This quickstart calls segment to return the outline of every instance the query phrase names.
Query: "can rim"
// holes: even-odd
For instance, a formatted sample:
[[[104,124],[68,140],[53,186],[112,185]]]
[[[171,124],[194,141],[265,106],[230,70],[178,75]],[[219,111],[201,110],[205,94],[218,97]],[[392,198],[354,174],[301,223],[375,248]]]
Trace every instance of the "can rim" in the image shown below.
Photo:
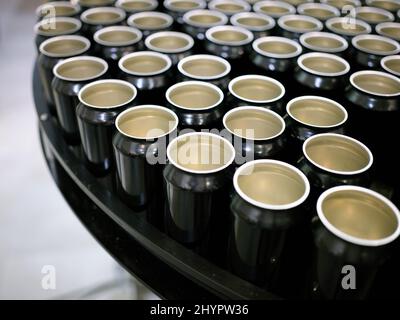
[[[398,96],[400,95],[400,91],[396,93],[387,93],[389,94],[372,92],[371,91],[361,88],[360,86],[355,83],[354,78],[360,75],[369,74],[373,75],[377,75],[392,79],[393,80],[399,83],[400,83],[400,79],[393,75],[386,72],[377,71],[373,70],[362,70],[364,71],[360,71],[353,73],[350,77],[350,84],[357,89],[365,93],[370,94],[375,96],[386,97],[393,97]]]
[[[244,164],[237,169],[234,175],[233,182],[235,191],[238,193],[240,197],[249,203],[255,206],[263,209],[272,210],[288,210],[296,207],[302,204],[306,200],[309,195],[310,191],[310,186],[309,181],[305,174],[297,168],[285,162],[276,160],[268,159],[262,159],[260,160],[256,160],[250,161]],[[241,189],[238,182],[238,179],[241,173],[242,172],[249,167],[257,165],[258,164],[274,164],[282,166],[287,168],[296,173],[303,181],[305,186],[305,190],[302,196],[297,200],[287,204],[279,205],[275,205],[263,203],[255,200],[245,194]]]
[[[42,42],[39,48],[40,53],[46,56],[53,58],[62,58],[69,57],[69,54],[63,53],[50,53],[45,50],[45,47],[50,43],[65,40],[75,40],[83,42],[86,45],[81,50],[77,50],[74,54],[74,56],[81,54],[85,52],[89,49],[91,45],[90,41],[86,38],[82,36],[74,35],[62,35],[64,36],[59,36],[53,37]]]
[[[119,47],[132,45],[137,43],[141,41],[143,36],[142,32],[138,29],[130,26],[110,26],[101,29],[95,32],[93,38],[95,42],[101,45],[112,47]],[[132,40],[123,42],[116,43],[114,42],[103,40],[100,38],[103,34],[108,32],[112,32],[113,31],[126,31],[136,35],[136,38]]]
[[[400,22],[383,22],[376,25],[375,30],[379,35],[395,39],[400,40]],[[388,28],[396,28],[399,30],[399,34],[397,38],[392,37],[388,35],[384,32],[381,30],[384,28]]]
[[[318,51],[323,50],[323,52],[332,53],[336,53],[344,51],[348,48],[348,42],[342,36],[329,32],[325,32],[318,31],[314,32],[309,32],[305,33],[300,36],[299,40],[302,46],[306,47],[306,48],[314,51]],[[341,46],[336,48],[323,48],[307,43],[307,40],[314,37],[322,37],[334,39],[340,42],[341,42]]]
[[[100,77],[105,74],[108,70],[109,67],[107,62],[103,59],[97,57],[91,56],[76,56],[78,57],[73,57],[62,60],[56,64],[53,68],[53,72],[54,76],[62,80],[68,81],[71,82],[81,82],[91,80]],[[79,78],[79,79],[61,76],[58,71],[60,67],[70,62],[76,61],[80,61],[78,60],[82,60],[93,61],[98,62],[103,65],[103,70],[99,73],[93,76],[84,78]]]
[[[98,80],[85,85],[79,90],[78,95],[79,102],[86,106],[96,109],[106,109],[104,110],[120,107],[126,105],[130,103],[136,98],[137,94],[137,90],[135,86],[128,82],[123,80],[113,79],[106,79],[102,80]],[[122,103],[116,105],[104,107],[101,107],[86,103],[82,98],[82,95],[84,91],[91,87],[102,83],[114,83],[123,85],[130,88],[133,92],[132,97],[128,100]]]
[[[296,8],[292,5],[289,3],[282,1],[265,0],[257,2],[253,5],[253,9],[255,12],[270,16],[274,18],[278,18],[286,14],[295,14],[296,12]],[[274,14],[264,12],[261,8],[266,5],[268,6],[269,5],[283,8],[288,9],[288,13],[278,14],[272,13]]]
[[[286,92],[285,88],[282,83],[275,79],[270,77],[259,75],[253,74],[249,74],[251,75],[245,75],[239,76],[231,80],[228,85],[228,89],[230,93],[238,99],[253,103],[268,103],[277,101],[282,98],[285,94]],[[243,80],[249,80],[247,79],[252,79],[263,80],[272,83],[276,85],[280,88],[281,92],[277,97],[270,99],[265,100],[261,100],[247,99],[242,97],[235,93],[233,89],[233,85],[237,82]]]
[[[400,55],[391,55],[382,58],[380,64],[381,62],[381,67],[387,72],[398,76],[399,78],[400,76],[400,72],[395,72],[397,71],[393,70],[386,66],[386,62],[392,60],[399,60],[400,62]]]
[[[377,13],[383,15],[387,17],[389,21],[383,21],[386,22],[393,22],[395,19],[394,15],[389,11],[381,8],[368,6],[362,6],[355,8],[355,10],[356,18],[358,13],[368,12],[366,13],[372,12]],[[362,20],[364,19],[360,18],[358,18]],[[367,22],[369,21],[365,20],[363,20]]]
[[[327,190],[321,194],[317,201],[317,213],[320,220],[325,227],[332,233],[336,236],[348,242],[359,245],[371,247],[375,247],[384,245],[389,243],[395,240],[400,234],[400,213],[397,207],[388,199],[382,195],[372,190],[365,188],[357,186],[347,185],[349,186],[339,186],[331,188]],[[331,224],[325,216],[323,212],[322,205],[324,200],[331,194],[338,191],[356,191],[367,194],[374,197],[383,202],[391,209],[395,216],[397,220],[397,228],[391,235],[381,239],[374,240],[358,238],[359,237],[352,236],[340,230]]]
[[[253,12],[240,12],[242,13],[237,13],[231,16],[230,21],[230,23],[234,26],[239,26],[254,32],[265,31],[270,30],[275,27],[276,23],[274,19],[271,17],[267,15],[259,13]],[[238,20],[242,18],[255,18],[263,20],[267,23],[266,24],[261,26],[251,26],[243,24],[238,21]]]
[[[361,1],[359,0],[348,0],[346,1],[351,1],[352,3],[351,5],[355,6],[353,7],[357,7],[361,6]],[[335,0],[320,0],[321,3],[331,5],[331,3]]]
[[[65,35],[72,34],[76,32],[81,29],[82,25],[82,22],[78,19],[71,17],[56,17],[54,18],[47,18],[43,19],[36,23],[33,29],[34,29],[34,33],[42,36],[49,37]],[[70,23],[75,25],[75,28],[72,29],[66,33],[64,32],[44,32],[40,30],[40,27],[48,21],[50,22],[54,21],[55,23],[60,22],[70,22]]]
[[[185,24],[193,26],[196,27],[211,27],[215,26],[224,25],[228,22],[228,17],[223,13],[219,11],[214,10],[202,9],[194,9],[196,10],[191,10],[185,13],[182,18]],[[213,23],[199,23],[191,20],[191,16],[202,15],[200,14],[209,15],[220,18],[220,21]]]
[[[218,79],[224,77],[229,74],[231,70],[231,66],[229,62],[225,59],[221,57],[213,55],[207,54],[197,54],[190,56],[186,57],[179,61],[178,65],[177,66],[179,72],[184,75],[190,78],[192,78],[198,80],[213,80]],[[197,60],[198,59],[204,59],[213,60],[222,63],[225,67],[225,71],[217,75],[213,76],[198,76],[188,73],[183,67],[184,64],[193,60]]]
[[[121,70],[126,73],[129,74],[137,76],[152,76],[161,74],[167,71],[172,66],[172,62],[168,55],[162,53],[151,51],[136,51],[138,52],[133,52],[128,54],[124,56],[118,61],[118,65]],[[158,71],[152,72],[135,72],[128,69],[124,66],[124,62],[129,59],[133,58],[139,56],[154,56],[163,59],[167,64],[166,66]]]
[[[370,25],[366,22],[362,20],[354,18],[352,20],[356,25],[361,26],[366,30],[358,33],[350,32],[346,30],[347,31],[333,27],[333,24],[338,23],[348,23],[348,18],[346,17],[334,17],[329,19],[325,22],[326,27],[332,32],[337,34],[349,36],[354,36],[363,34],[367,34],[371,33],[372,29]]]
[[[81,21],[87,24],[94,25],[108,25],[121,22],[122,21],[126,18],[126,12],[120,8],[108,6],[109,7],[103,6],[105,7],[96,7],[88,9],[83,12],[82,13],[80,17]],[[120,16],[112,20],[105,22],[95,22],[91,21],[86,17],[91,14],[93,14],[101,12],[111,12],[115,13],[119,15]]]
[[[252,45],[253,49],[259,54],[266,57],[285,59],[293,58],[301,54],[302,53],[302,49],[301,45],[297,42],[291,39],[286,38],[277,36],[269,36],[267,37],[262,37],[255,40]],[[259,48],[260,44],[263,43],[268,42],[272,42],[274,41],[281,42],[289,44],[295,47],[297,51],[290,53],[272,53],[266,52]]]
[[[321,9],[325,9],[326,11],[330,11],[334,16],[338,17],[340,16],[340,12],[339,9],[329,4],[325,3],[317,3],[311,2],[313,3],[303,3],[298,6],[297,7],[297,11],[299,14],[306,15],[304,10],[316,8]]]
[[[42,4],[36,8],[35,13],[38,18],[42,18],[43,17],[41,13],[44,10],[46,10],[46,7],[68,7],[74,9],[74,12],[69,15],[65,16],[58,16],[61,17],[70,17],[75,15],[80,12],[81,8],[81,6],[77,3],[73,3],[69,1],[51,1]]]
[[[307,96],[302,96],[294,98],[289,101],[286,106],[286,111],[289,116],[295,121],[307,126],[318,128],[333,128],[338,127],[344,124],[348,119],[348,113],[347,111],[342,105],[335,101],[331,99],[325,97],[309,95],[305,95]],[[323,125],[318,126],[307,123],[298,119],[292,114],[291,109],[292,105],[297,102],[303,100],[308,100],[306,99],[318,100],[331,103],[333,105],[334,105],[343,112],[344,116],[344,119],[340,122],[336,124],[332,125],[327,125],[323,126]]]
[[[151,34],[145,40],[145,46],[150,50],[157,51],[155,52],[170,53],[179,53],[184,52],[189,50],[193,47],[194,43],[194,39],[189,35],[185,33],[181,32],[171,31],[162,31]],[[151,44],[152,43],[150,42],[156,38],[164,37],[168,37],[168,36],[181,38],[185,40],[189,43],[187,45],[181,48],[175,49],[165,49],[157,47]]]
[[[239,137],[244,139],[258,141],[268,141],[276,138],[283,134],[286,128],[286,124],[284,120],[279,114],[272,110],[267,109],[262,107],[252,106],[240,106],[242,107],[237,107],[230,110],[225,114],[223,118],[223,122],[224,128],[230,132],[231,134]],[[256,138],[250,139],[234,132],[226,125],[227,118],[233,113],[238,112],[243,110],[253,110],[263,112],[269,114],[273,116],[280,121],[280,122],[282,126],[281,130],[276,134],[270,137],[266,138]]]
[[[130,15],[127,21],[127,24],[132,27],[135,27],[141,30],[161,30],[167,28],[169,28],[173,23],[173,18],[169,15],[168,14],[156,11],[143,11],[145,12],[140,12]],[[165,19],[166,21],[163,25],[159,26],[153,27],[142,28],[134,22],[135,19],[139,18],[145,18],[147,17],[156,17]]]
[[[350,64],[344,59],[336,55],[328,53],[312,52],[311,53],[307,53],[302,55],[297,59],[297,63],[300,68],[309,73],[316,75],[330,77],[334,77],[341,76],[347,74],[350,70]],[[311,57],[324,57],[330,59],[335,60],[341,63],[345,66],[345,69],[341,71],[329,73],[330,72],[323,72],[314,70],[304,65],[304,60]]]
[[[221,89],[217,86],[213,84],[207,82],[201,81],[185,81],[183,82],[177,83],[173,85],[168,88],[165,94],[165,96],[168,102],[174,106],[180,109],[192,111],[199,110],[197,111],[202,111],[211,109],[216,107],[222,103],[224,98],[224,95]],[[219,100],[215,103],[213,105],[201,108],[195,108],[195,109],[182,106],[176,104],[171,100],[169,96],[171,92],[177,88],[184,86],[188,86],[186,85],[196,85],[209,87],[217,92],[219,96]]]
[[[218,9],[217,6],[220,4],[226,4],[224,3],[230,4],[234,4],[239,5],[243,8],[241,12],[247,12],[251,11],[251,5],[245,1],[243,0],[213,0],[208,3],[208,8],[214,10],[221,12],[228,15],[236,13],[237,12],[230,11],[226,11]]]
[[[246,45],[250,43],[254,40],[254,36],[252,32],[242,27],[236,26],[223,25],[221,26],[216,26],[208,29],[205,34],[206,39],[211,42],[219,45],[234,46],[241,46]],[[223,30],[228,31],[228,30],[238,32],[243,34],[246,35],[246,39],[239,41],[232,42],[216,39],[213,35],[214,32],[225,31]]]
[[[163,5],[165,8],[171,11],[180,12],[186,12],[191,10],[202,9],[206,8],[207,5],[205,1],[203,0],[164,0]],[[192,8],[178,8],[173,6],[173,3],[176,2],[188,2],[186,1],[196,3],[197,5],[196,7]]]
[[[115,121],[115,125],[118,131],[123,135],[127,137],[139,140],[149,140],[158,139],[168,135],[178,128],[179,120],[175,112],[165,107],[158,105],[147,104],[145,105],[140,105],[132,107],[129,108],[121,112],[117,117]],[[173,117],[175,121],[174,127],[167,132],[161,135],[159,135],[152,137],[143,137],[132,135],[127,134],[120,128],[119,123],[120,120],[123,116],[132,111],[140,110],[143,109],[154,109],[161,110],[168,113],[173,116]]]
[[[400,52],[400,44],[395,40],[384,36],[378,35],[366,34],[362,34],[364,35],[358,35],[356,36],[351,40],[353,47],[363,52],[365,52],[371,54],[383,56],[396,54]],[[391,51],[382,52],[373,50],[359,46],[358,41],[363,40],[367,39],[381,41],[392,44],[392,45],[396,48]]]
[[[223,170],[230,166],[233,162],[236,156],[234,147],[229,141],[218,135],[213,133],[205,132],[193,132],[180,135],[175,138],[168,144],[167,151],[167,157],[171,164],[181,170],[185,172],[196,174],[209,174],[218,172]],[[228,161],[222,166],[218,168],[210,170],[198,170],[188,169],[182,166],[174,161],[171,156],[171,150],[174,144],[181,139],[189,137],[194,135],[203,136],[208,136],[212,138],[215,138],[223,142],[225,146],[229,148],[231,155]]]
[[[373,6],[373,3],[376,2],[391,2],[389,3],[399,4],[397,0],[367,0],[365,1],[367,6]]]
[[[299,33],[303,33],[313,31],[320,31],[324,28],[322,22],[317,19],[310,16],[296,14],[292,14],[290,15],[285,15],[279,18],[277,22],[279,27],[285,30],[292,32]],[[295,20],[297,19],[307,21],[313,23],[316,27],[312,29],[306,29],[296,28],[285,25],[285,21],[286,22],[290,20]]]
[[[123,4],[129,2],[135,2],[135,0],[117,0],[116,4],[115,2],[115,7],[119,8],[127,12],[138,12],[134,9],[132,10],[128,10],[124,9]],[[149,3],[149,8],[144,9],[140,9],[143,10],[150,11],[155,9],[158,5],[158,1],[154,0],[141,0],[139,1]]]

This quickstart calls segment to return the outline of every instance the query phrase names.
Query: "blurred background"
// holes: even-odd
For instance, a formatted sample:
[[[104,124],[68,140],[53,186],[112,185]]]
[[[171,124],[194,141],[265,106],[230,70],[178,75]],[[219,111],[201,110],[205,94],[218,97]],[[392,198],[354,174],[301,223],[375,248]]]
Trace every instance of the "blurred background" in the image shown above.
[[[44,1],[34,0],[2,0],[0,4],[0,132],[1,142],[0,163],[1,167],[0,192],[0,299],[158,299],[141,285],[120,267],[97,243],[80,223],[66,203],[52,180],[41,152],[38,133],[37,117],[33,103],[31,81],[33,65],[36,54],[34,47],[33,27],[36,21],[35,8]],[[48,270],[48,265],[56,274],[56,288],[47,290],[42,288],[42,281]]]

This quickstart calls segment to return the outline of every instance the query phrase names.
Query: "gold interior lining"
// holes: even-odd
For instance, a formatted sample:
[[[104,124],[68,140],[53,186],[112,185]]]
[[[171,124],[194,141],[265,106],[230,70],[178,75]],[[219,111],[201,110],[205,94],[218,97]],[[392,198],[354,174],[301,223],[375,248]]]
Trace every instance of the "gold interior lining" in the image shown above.
[[[178,49],[186,47],[189,43],[186,39],[180,37],[174,36],[161,36],[151,40],[150,42],[154,47],[159,48],[165,50]]]
[[[247,35],[243,33],[238,31],[228,30],[223,30],[221,31],[217,31],[212,33],[212,36],[216,39],[220,41],[233,43],[242,41],[247,39]]]
[[[120,15],[114,12],[96,12],[87,15],[86,18],[89,23],[99,24],[103,23],[107,23],[114,20],[119,18],[121,16]]]
[[[126,113],[119,119],[118,124],[119,129],[125,134],[127,135],[145,139],[148,138],[155,138],[166,134],[173,129],[176,124],[176,119],[167,111],[156,108],[147,107],[149,108],[137,109],[138,110],[133,109]]]
[[[370,158],[367,151],[355,142],[338,136],[321,136],[315,138],[306,145],[305,152],[310,159],[325,169],[338,171],[346,173],[364,169],[370,163]]]
[[[362,239],[371,240],[376,240],[388,237],[395,232],[398,224],[395,214],[389,206],[381,200],[371,195],[361,192],[353,190],[342,190],[331,194],[322,202],[322,210],[324,215],[331,225],[348,235]]]
[[[343,44],[342,42],[336,39],[328,37],[320,36],[315,36],[317,37],[312,37],[306,38],[305,42],[314,47],[329,49],[340,48]]]
[[[345,6],[348,5],[354,6],[354,3],[352,1],[346,0],[330,0],[328,3],[328,4],[340,9]]]
[[[255,201],[268,205],[286,205],[294,202],[300,199],[304,195],[306,188],[304,181],[298,173],[288,168],[278,164],[257,163],[253,166],[253,170],[251,174],[243,174],[238,177],[238,186],[242,192]]]
[[[266,112],[263,112],[259,110],[246,109],[244,110],[238,110],[232,113],[226,118],[225,123],[226,127],[232,132],[242,137],[250,139],[268,139],[275,136],[282,131],[283,127],[282,123],[277,116]],[[252,130],[253,134],[248,135],[248,130]]]
[[[242,6],[238,4],[218,4],[214,7],[222,11],[231,12],[240,12],[244,9],[243,6]]]
[[[215,104],[220,100],[220,96],[217,91],[207,86],[192,84],[178,87],[172,90],[169,95],[170,100],[175,104],[182,107],[195,110],[209,107]]]
[[[222,20],[218,17],[213,15],[203,14],[199,14],[197,15],[192,15],[190,18],[190,20],[196,23],[207,24],[213,24],[218,22]]]
[[[128,31],[114,30],[115,31],[110,31],[102,33],[99,37],[102,40],[108,42],[117,44],[120,43],[125,43],[137,39],[138,37],[136,34]]]
[[[94,78],[102,74],[105,68],[103,64],[97,61],[91,60],[73,60],[75,61],[70,61],[58,67],[57,71],[60,76],[69,79],[73,81],[78,81],[83,79]]]
[[[347,33],[358,34],[366,31],[366,28],[363,26],[359,24],[355,24],[355,25],[348,22],[337,22],[332,24],[332,27],[340,31],[346,32]]]
[[[53,6],[48,8],[51,8],[51,12],[50,10],[47,10],[46,6],[43,10],[43,12],[40,12],[40,16],[43,17],[49,14],[50,12],[53,13],[53,7],[54,9],[55,15],[56,17],[63,16],[69,16],[73,15],[77,12],[75,8],[70,6],[66,6],[62,5],[64,6]]]
[[[312,30],[316,28],[318,26],[314,23],[309,21],[298,19],[300,20],[288,20],[284,22],[284,26],[285,25],[292,28],[302,30]]]
[[[305,99],[299,100],[291,104],[290,108],[290,112],[293,117],[299,121],[308,125],[313,126],[334,126],[342,123],[345,118],[345,114],[344,111],[334,104],[328,101],[309,98]]]
[[[135,18],[133,22],[140,28],[144,28],[142,29],[149,28],[155,28],[164,26],[167,22],[167,20],[163,18],[159,17],[155,17],[149,16],[147,17]]]
[[[400,10],[400,3],[396,3],[388,1],[374,1],[370,4],[376,7],[380,8],[393,12]]]
[[[361,48],[363,48],[377,52],[382,52],[382,53],[386,52],[390,52],[396,49],[396,46],[393,44],[382,40],[370,39],[364,39],[357,41],[357,43]]]
[[[400,73],[400,58],[396,59],[389,60],[385,62],[385,66],[391,70],[393,70],[395,72]]]
[[[144,1],[129,1],[127,2],[123,2],[121,5],[121,7],[128,11],[133,10],[143,10],[151,7],[152,5],[151,3]]]
[[[362,74],[354,77],[354,83],[361,88],[366,91],[371,92],[377,94],[400,94],[400,86],[399,82],[394,80],[390,78],[375,74]]]
[[[400,39],[400,26],[398,27],[387,27],[381,28],[381,32],[387,35],[396,39]]]
[[[279,41],[267,41],[269,42],[264,42],[259,44],[259,49],[267,53],[280,54],[288,54],[296,52],[297,48],[293,45],[285,42]]]
[[[80,53],[87,45],[86,43],[80,40],[72,39],[63,39],[59,40],[53,41],[44,46],[44,51],[52,55],[57,55],[61,54],[64,56],[72,56]]]
[[[276,84],[272,82],[265,80],[257,79],[253,79],[243,79],[236,82],[232,87],[232,91],[237,95],[243,99],[248,100],[263,101],[272,100],[276,98],[281,95],[282,89]]]
[[[304,10],[304,13],[310,16],[321,19],[327,19],[331,17],[334,17],[335,15],[333,12],[327,9],[317,8],[309,8]]]
[[[104,6],[109,5],[115,1],[112,0],[78,0],[79,4],[83,6]]]
[[[331,58],[323,57],[308,57],[302,60],[302,62],[304,66],[310,69],[318,72],[329,73],[336,73],[340,72],[345,71],[346,67],[343,63],[337,60]]]
[[[131,88],[121,84],[115,83],[100,83],[90,87],[86,89],[82,93],[82,99],[86,104],[94,106],[98,108],[103,108],[112,107],[118,105],[122,105],[128,103],[132,98],[134,94],[133,90]]]
[[[170,6],[178,9],[192,9],[198,7],[198,4],[196,2],[188,1],[176,1],[178,2],[172,2]]]
[[[288,9],[283,7],[270,5],[268,6],[263,6],[259,9],[262,9],[260,10],[268,14],[281,14],[288,13],[289,11]]]
[[[200,58],[198,59],[192,60],[185,62],[182,66],[183,70],[189,74],[194,76],[207,77],[212,77],[220,75],[226,71],[226,66],[222,63],[218,61],[213,60],[204,58]]]
[[[163,70],[167,66],[167,62],[162,58],[150,55],[146,56],[145,54],[141,56],[137,56],[127,59],[123,62],[123,66],[130,71],[134,73],[146,74],[146,73],[150,74]]]
[[[357,12],[356,17],[371,23],[376,23],[390,21],[390,19],[385,15],[380,13],[372,12]]]
[[[54,34],[58,34],[67,33],[76,29],[77,27],[78,26],[74,23],[70,22],[66,22],[58,21],[56,20],[54,24],[54,28],[48,28],[43,25],[40,25],[39,30],[43,33]]]

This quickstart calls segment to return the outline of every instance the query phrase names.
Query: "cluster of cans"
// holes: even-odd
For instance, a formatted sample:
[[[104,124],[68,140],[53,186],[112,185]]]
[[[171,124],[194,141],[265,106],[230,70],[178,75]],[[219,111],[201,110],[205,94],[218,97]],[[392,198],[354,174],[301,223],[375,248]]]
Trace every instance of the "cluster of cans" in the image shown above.
[[[241,277],[285,297],[338,298],[367,298],[377,292],[376,275],[384,282],[384,273],[395,283],[398,279],[393,271],[400,258],[395,252],[400,231],[400,213],[394,203],[399,203],[400,159],[395,140],[400,134],[400,22],[400,2],[396,0],[322,0],[318,2],[302,0],[271,1],[215,0],[166,0],[162,3],[152,0],[79,0],[74,2],[58,1],[43,4],[37,11],[39,21],[35,27],[40,78],[50,110],[58,121],[68,144],[82,149],[84,164],[97,177],[115,176],[116,180],[111,187],[134,211],[146,207],[148,220],[173,238]],[[354,270],[357,284],[343,286],[344,270]],[[389,255],[395,258],[385,264]]]

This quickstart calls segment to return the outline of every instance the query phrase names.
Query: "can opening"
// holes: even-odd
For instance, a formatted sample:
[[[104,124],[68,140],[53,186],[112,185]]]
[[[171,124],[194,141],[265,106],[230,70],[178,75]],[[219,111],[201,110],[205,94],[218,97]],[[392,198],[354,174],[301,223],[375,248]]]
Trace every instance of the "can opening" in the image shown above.
[[[128,12],[133,11],[144,10],[148,10],[154,8],[154,4],[153,1],[137,0],[130,0],[121,2],[120,7],[126,11]]]
[[[189,45],[189,41],[181,37],[175,36],[162,36],[154,38],[150,41],[151,45],[157,48],[164,50],[177,50],[182,49],[188,46]]]
[[[80,100],[86,105],[97,108],[111,108],[120,106],[124,105],[128,103],[134,99],[136,95],[136,90],[133,86],[125,84],[123,81],[110,80],[99,80],[101,81],[94,82],[88,85],[81,89],[79,96]]]
[[[304,40],[306,43],[313,47],[327,49],[337,49],[343,47],[343,42],[338,40],[331,37],[317,36],[313,37],[309,37]]]
[[[349,189],[334,191],[324,198],[321,206],[323,215],[330,224],[337,229],[347,235],[365,240],[378,240],[386,238],[395,233],[398,227],[398,219],[393,209],[385,202],[371,193],[367,193],[359,190],[353,190]]]
[[[113,4],[115,0],[78,0],[79,4],[86,7],[92,7],[105,6]]]
[[[384,10],[382,9],[378,9],[367,7],[363,7],[358,10],[356,8],[356,17],[365,21],[369,23],[372,23],[389,22],[394,20],[387,14],[376,12],[378,10]]]
[[[283,209],[296,206],[305,200],[308,194],[309,187],[307,179],[296,169],[290,165],[282,162],[265,160],[251,162],[247,165],[243,166],[237,170],[235,188],[241,197],[245,196],[244,199],[257,206],[273,209]]]
[[[394,39],[400,40],[400,23],[394,23],[389,26],[383,26],[380,28],[378,29],[377,27],[377,32],[382,35],[387,36]]]
[[[71,3],[65,1],[61,2],[56,2],[52,2],[46,3],[38,7],[37,11],[37,15],[41,18],[46,16],[49,12],[54,13],[56,17],[67,17],[72,16],[78,13],[79,11],[79,6],[77,6]]]
[[[271,102],[276,100],[283,96],[284,92],[283,86],[278,84],[278,82],[270,78],[259,76],[245,76],[242,78],[237,78],[231,81],[230,91],[237,97],[244,100],[252,102],[260,103],[267,102]]]
[[[171,110],[160,106],[147,105],[143,106],[137,106],[129,109],[121,113],[116,120],[116,126],[119,131],[126,136],[138,139],[152,139],[161,137],[166,135],[172,131],[175,130],[178,124],[178,120]]]
[[[388,75],[383,73],[369,72],[354,74],[352,81],[356,87],[360,89],[365,92],[376,95],[400,95],[400,80],[396,80]]]
[[[345,62],[345,60],[341,61],[341,58],[333,55],[323,54],[320,55],[313,53],[309,54],[306,54],[299,59],[299,66],[305,70],[309,72],[318,74],[326,76],[333,76],[340,75],[344,74],[349,71],[349,66]]]
[[[216,31],[212,33],[212,37],[219,41],[227,43],[234,43],[241,42],[247,39],[247,35],[239,31],[233,30],[223,30],[219,31]]]
[[[333,32],[345,35],[349,35],[353,36],[356,35],[369,33],[371,31],[366,22],[358,20],[349,21],[349,19],[345,18],[333,18],[329,20],[328,19],[327,26],[328,28],[332,29]]]
[[[106,24],[113,23],[121,19],[121,15],[115,12],[111,11],[104,10],[102,11],[101,11],[90,13],[85,16],[85,20],[87,23],[94,24]]]
[[[190,10],[196,8],[198,8],[200,5],[198,1],[191,1],[181,0],[177,0],[175,1],[171,1],[169,2],[169,6],[171,9],[184,10]]]
[[[347,113],[345,109],[335,102],[326,98],[310,97],[299,97],[301,98],[296,98],[289,102],[287,109],[288,114],[297,121],[306,125],[316,127],[326,128],[339,126],[345,122],[347,118]]]
[[[387,10],[393,12],[400,10],[400,3],[396,0],[389,1],[385,0],[381,0],[377,1],[375,0],[371,0],[373,1],[367,1],[367,4],[371,6],[376,7]]]
[[[323,28],[318,25],[318,24],[316,19],[311,17],[298,15],[286,15],[288,16],[284,16],[279,19],[278,23],[281,21],[280,26],[291,31],[298,32],[305,32],[315,30],[319,30]],[[311,20],[315,20],[316,21],[311,21]]]
[[[53,36],[70,34],[75,32],[79,30],[81,26],[81,24],[79,20],[72,18],[67,18],[68,20],[64,19],[64,17],[60,17],[53,19],[45,19],[39,22],[36,28],[38,34],[46,36]]]
[[[112,29],[108,31],[103,31],[99,33],[98,38],[100,42],[106,45],[117,45],[130,44],[136,42],[139,38],[138,34],[134,32],[126,30],[121,29],[119,30],[114,30]]]
[[[55,68],[54,74],[58,77],[65,80],[70,81],[85,81],[96,78],[100,76],[105,73],[108,68],[106,62],[98,58],[92,57],[78,57],[76,58],[72,58],[62,62],[57,66]]]
[[[222,11],[222,12],[233,13],[241,12],[245,10],[245,7],[239,4],[231,3],[220,3],[222,4],[217,4],[215,5],[215,9]]]
[[[74,36],[62,36],[59,38],[53,38],[43,42],[41,48],[40,46],[40,51],[44,54],[51,57],[65,57],[72,56],[80,54],[84,52],[88,49],[90,45],[89,41],[85,38],[82,37],[70,38]]]
[[[259,49],[267,53],[280,54],[292,54],[297,52],[298,50],[296,46],[291,44],[287,42],[280,41],[276,40],[278,41],[270,41],[262,42],[258,45]]]
[[[190,81],[186,82],[183,82],[170,88],[167,92],[167,99],[173,104],[178,107],[191,110],[195,110],[208,109],[213,107],[217,105],[222,101],[221,92],[217,91],[217,87],[211,85],[201,84],[201,81],[198,85],[197,83]]]
[[[166,18],[154,16],[149,15],[149,16],[144,17],[140,17],[133,19],[133,23],[139,28],[144,29],[160,29],[168,25],[169,25],[169,21]]]
[[[251,27],[260,27],[269,25],[269,22],[266,20],[261,18],[253,17],[246,17],[248,18],[242,17],[244,18],[240,18],[236,21],[240,24]]]
[[[395,51],[397,48],[395,45],[387,41],[378,39],[361,39],[355,42],[360,49],[366,49],[370,51],[382,53],[387,53]]]
[[[209,24],[214,24],[219,22],[223,20],[219,17],[215,15],[209,14],[200,14],[196,15],[193,15],[188,19],[198,24],[208,25]]]
[[[372,155],[366,146],[365,146],[356,140],[346,136],[334,134],[321,134],[313,136],[306,141],[303,146],[303,150],[304,154],[309,161],[321,169],[330,172],[340,174],[358,174],[367,170],[372,165]]]
[[[187,61],[182,64],[182,68],[187,75],[195,77],[201,77],[202,79],[211,78],[217,78],[218,76],[226,74],[227,69],[227,65],[215,59],[199,58],[197,59],[192,59]]]
[[[345,6],[357,6],[357,1],[351,0],[327,0],[326,3],[335,7],[339,9],[341,9]]]
[[[395,56],[388,59],[386,59],[382,62],[384,67],[390,72],[391,72],[399,76],[400,76],[400,56]]]
[[[126,70],[129,73],[140,75],[152,75],[161,73],[168,69],[170,65],[166,58],[162,58],[161,56],[157,56],[152,54],[141,54],[139,55],[135,54],[132,56],[127,56],[127,58],[123,60],[122,65]]]
[[[260,10],[266,13],[267,14],[281,14],[283,15],[288,13],[291,11],[287,8],[282,6],[278,6],[274,5],[270,4],[272,5],[264,5],[260,7]]]
[[[316,18],[325,20],[329,18],[334,17],[336,16],[335,12],[334,12],[331,10],[320,8],[306,8],[308,9],[304,9],[303,13],[305,14]]]
[[[285,130],[285,124],[282,118],[276,113],[263,108],[251,107],[238,107],[227,113],[223,121],[226,128],[233,134],[243,138],[257,140],[265,140],[274,138],[280,135]],[[250,129],[251,131],[251,135],[248,134]]]
[[[208,133],[193,133],[183,135],[176,138],[170,143],[167,149],[167,155],[170,162],[175,166],[182,170],[192,173],[206,174],[220,171],[229,166],[234,161],[235,153],[233,146],[226,140],[217,135]]]

